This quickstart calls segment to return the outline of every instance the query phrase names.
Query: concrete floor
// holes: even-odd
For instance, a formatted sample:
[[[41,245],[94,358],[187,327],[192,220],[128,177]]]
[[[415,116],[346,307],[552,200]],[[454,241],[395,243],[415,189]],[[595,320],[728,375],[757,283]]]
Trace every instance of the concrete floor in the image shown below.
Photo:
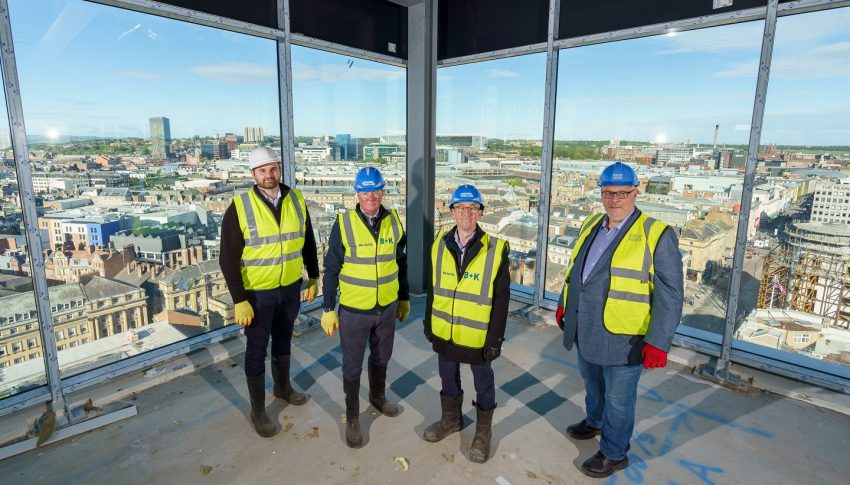
[[[140,412],[136,417],[0,462],[2,483],[275,483],[298,484],[333,483],[374,484],[384,483],[423,484],[562,484],[599,482],[582,475],[576,467],[597,450],[598,440],[574,442],[565,437],[564,427],[583,418],[583,390],[573,353],[565,352],[557,329],[511,322],[502,357],[495,362],[498,408],[495,415],[491,459],[481,466],[467,459],[474,425],[434,445],[420,439],[424,427],[439,417],[437,362],[422,334],[420,319],[399,327],[389,373],[391,398],[400,400],[403,410],[397,418],[378,416],[367,405],[365,371],[361,393],[362,424],[367,443],[363,449],[351,450],[344,445],[343,404],[338,337],[329,338],[316,331],[294,341],[296,383],[312,397],[305,406],[290,406],[272,397],[268,379],[270,413],[282,431],[270,440],[257,437],[247,420],[248,404],[240,355],[235,350],[229,359],[143,391],[132,400]],[[640,385],[637,424],[630,454],[631,466],[607,479],[603,483],[749,483],[850,483],[850,416],[768,392],[739,393],[693,378],[688,368],[672,365],[666,369],[644,372]],[[471,373],[463,369],[467,398],[463,408],[471,422],[473,417]],[[395,457],[408,459],[409,469],[405,472]],[[203,362],[203,351],[188,358]],[[422,312],[420,301],[414,308],[414,315]]]

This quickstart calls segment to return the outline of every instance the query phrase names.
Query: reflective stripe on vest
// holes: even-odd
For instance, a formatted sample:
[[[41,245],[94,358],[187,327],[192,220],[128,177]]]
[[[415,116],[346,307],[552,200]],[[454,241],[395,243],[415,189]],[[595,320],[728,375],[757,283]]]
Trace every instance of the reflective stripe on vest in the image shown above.
[[[306,228],[306,204],[299,190],[293,188],[281,201],[281,214],[280,225],[272,211],[252,188],[246,193],[233,197],[232,201],[236,210],[245,245],[243,249],[241,264],[241,273],[244,287],[248,290],[257,290],[272,289],[291,284],[300,279],[303,265],[302,254]]]
[[[458,275],[454,259],[445,244],[444,233],[440,232],[432,247],[432,273],[433,303],[431,313],[431,327],[432,335],[460,346],[472,348],[483,348],[487,333],[492,309],[493,289],[497,269],[500,265],[506,242],[485,233],[481,238],[482,248],[468,264],[463,275]]]
[[[653,255],[661,234],[669,226],[642,213],[634,222],[621,240],[614,252],[609,269],[611,278],[603,313],[603,322],[608,331],[615,334],[636,335],[645,335],[649,327],[650,319],[650,304],[654,286],[653,282],[654,266]],[[569,278],[575,262],[573,256],[578,254],[592,232],[603,218],[605,214],[593,214],[586,219],[582,226],[571,256],[571,261],[567,269],[561,307],[566,308],[569,285]]]
[[[377,305],[384,307],[397,300],[399,287],[398,278],[397,249],[399,241],[403,234],[399,217],[395,210],[391,210],[388,216],[381,219],[377,240],[355,209],[338,216],[338,223],[345,252],[343,264],[339,274],[340,304],[350,308],[369,310]]]

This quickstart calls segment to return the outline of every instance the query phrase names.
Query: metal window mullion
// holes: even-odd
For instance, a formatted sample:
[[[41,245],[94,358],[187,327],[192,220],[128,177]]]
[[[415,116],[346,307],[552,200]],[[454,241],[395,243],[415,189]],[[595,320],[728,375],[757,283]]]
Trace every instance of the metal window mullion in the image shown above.
[[[66,412],[59,367],[44,261],[44,255],[39,231],[32,177],[32,168],[29,160],[24,119],[8,5],[8,0],[0,0],[0,58],[9,123],[16,166],[16,172],[26,239],[28,257],[31,269],[39,326],[44,352],[45,371],[52,401],[51,406],[60,421],[66,421]]]
[[[775,35],[778,4],[778,0],[769,0],[764,28],[750,134],[740,210],[729,290],[727,300],[726,319],[720,357],[717,368],[724,366],[725,375],[728,376],[730,371],[730,353],[735,326],[747,236],[757,162],[757,158],[764,113]]]
[[[282,167],[283,175],[283,182],[294,189],[296,180],[295,174],[294,139],[294,124],[292,88],[291,38],[289,16],[289,0],[277,0],[278,12],[278,27],[284,31],[284,37],[277,40],[278,52],[278,69],[279,105]]]
[[[552,180],[554,137],[559,55],[559,50],[554,44],[558,34],[560,15],[560,0],[550,0],[549,9],[549,19],[547,47],[543,132],[541,156],[541,181],[538,203],[537,251],[538,257],[535,269],[535,284],[534,305],[539,306],[545,296],[546,273],[548,258],[548,229],[550,217],[550,208]]]

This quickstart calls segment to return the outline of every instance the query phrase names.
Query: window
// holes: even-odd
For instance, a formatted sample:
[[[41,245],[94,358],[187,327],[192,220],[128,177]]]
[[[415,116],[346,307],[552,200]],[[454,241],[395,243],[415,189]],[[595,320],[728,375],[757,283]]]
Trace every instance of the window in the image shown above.
[[[485,210],[478,224],[488,233],[506,240],[510,245],[510,272],[512,282],[527,286],[535,284],[535,264],[537,249],[538,210],[541,172],[541,148],[545,76],[545,52],[503,59],[449,67],[439,69],[437,77],[437,138],[435,199],[435,231],[447,231],[456,224],[448,207],[450,196],[457,186],[463,183],[472,183],[483,193]]]
[[[31,349],[37,346],[37,340],[34,338],[31,338],[27,339],[27,348],[30,349]]]

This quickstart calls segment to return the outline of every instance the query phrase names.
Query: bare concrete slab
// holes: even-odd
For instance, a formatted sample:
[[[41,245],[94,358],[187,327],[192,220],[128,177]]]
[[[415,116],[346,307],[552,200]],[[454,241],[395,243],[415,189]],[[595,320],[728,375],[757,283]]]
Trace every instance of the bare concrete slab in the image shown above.
[[[439,417],[437,360],[423,336],[419,319],[399,326],[389,376],[389,397],[401,401],[402,414],[394,419],[378,415],[368,404],[364,371],[361,405],[366,447],[356,450],[345,447],[339,341],[314,331],[294,343],[295,382],[312,396],[307,405],[296,407],[272,399],[270,375],[267,379],[269,409],[281,432],[269,440],[254,435],[247,418],[248,404],[240,355],[140,392],[134,401],[140,413],[137,417],[0,462],[2,483],[191,483],[382,484],[563,484],[600,482],[583,476],[576,467],[597,450],[598,441],[571,442],[564,434],[565,426],[582,418],[584,393],[573,353],[565,352],[558,329],[511,323],[502,357],[495,362],[498,408],[495,415],[492,458],[484,465],[469,462],[468,451],[474,431],[473,388],[470,373],[464,367],[465,411],[471,426],[437,444],[421,440],[423,428]],[[688,368],[674,365],[666,369],[644,372],[640,385],[637,426],[630,454],[631,466],[602,482],[607,484],[644,483],[684,484],[767,483],[850,483],[850,416],[768,392],[737,393],[692,377]],[[398,458],[404,458],[410,465],[405,472]],[[423,311],[418,301],[413,314]],[[190,357],[203,361],[203,353]]]

